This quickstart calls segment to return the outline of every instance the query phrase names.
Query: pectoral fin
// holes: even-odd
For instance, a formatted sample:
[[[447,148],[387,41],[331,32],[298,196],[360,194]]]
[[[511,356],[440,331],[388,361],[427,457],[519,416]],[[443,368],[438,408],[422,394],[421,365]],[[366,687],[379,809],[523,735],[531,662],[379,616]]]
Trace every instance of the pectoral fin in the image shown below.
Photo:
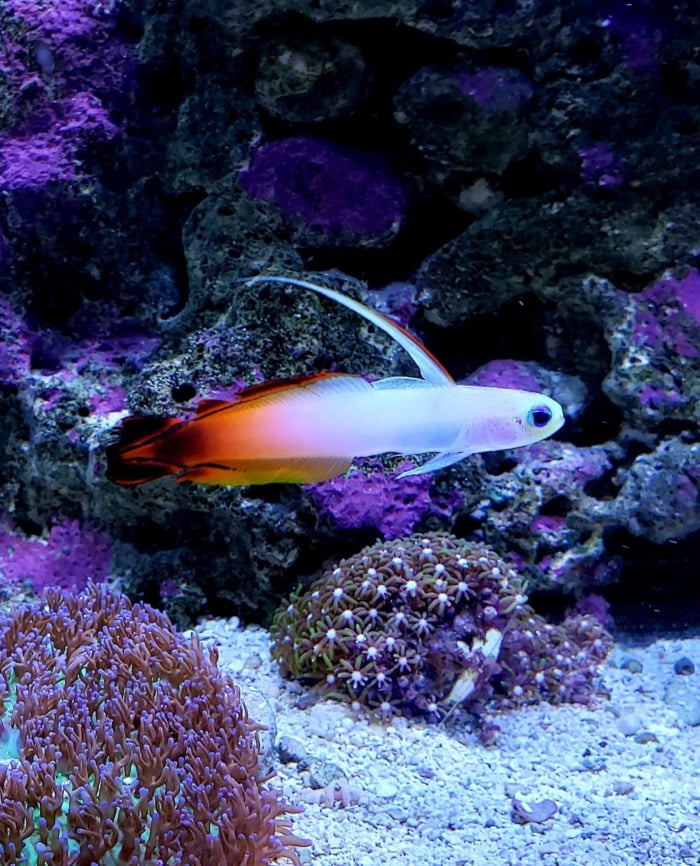
[[[465,458],[469,454],[464,452],[441,452],[419,466],[403,472],[398,475],[398,478],[421,475],[445,468],[459,462]]]

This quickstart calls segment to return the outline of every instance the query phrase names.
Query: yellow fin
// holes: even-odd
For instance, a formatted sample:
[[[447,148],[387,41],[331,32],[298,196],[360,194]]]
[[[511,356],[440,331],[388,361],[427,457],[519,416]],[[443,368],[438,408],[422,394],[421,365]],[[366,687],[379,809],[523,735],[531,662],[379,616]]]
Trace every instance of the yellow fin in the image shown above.
[[[327,458],[281,459],[260,460],[226,464],[203,464],[192,466],[176,476],[175,481],[180,482],[190,481],[199,483],[230,486],[255,485],[274,483],[312,483],[326,480],[344,474],[350,467],[352,460],[344,457]]]

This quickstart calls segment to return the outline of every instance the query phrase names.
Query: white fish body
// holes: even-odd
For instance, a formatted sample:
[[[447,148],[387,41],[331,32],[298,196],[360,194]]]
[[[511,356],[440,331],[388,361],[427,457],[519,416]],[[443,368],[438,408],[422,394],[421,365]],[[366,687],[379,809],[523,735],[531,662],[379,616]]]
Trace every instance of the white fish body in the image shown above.
[[[386,453],[417,454],[434,453],[434,457],[419,467],[403,473],[401,477],[433,471],[459,461],[470,454],[521,447],[544,439],[556,432],[564,423],[563,409],[555,400],[543,394],[513,389],[458,385],[436,359],[404,329],[380,313],[335,290],[305,281],[275,276],[254,278],[247,283],[274,282],[309,289],[330,298],[354,311],[388,334],[409,353],[421,372],[422,378],[394,377],[370,383],[356,376],[334,376],[311,385],[304,393],[281,395],[278,406],[279,418],[274,426],[285,431],[285,439],[291,449],[310,457],[359,457]]]
[[[404,329],[380,313],[336,291],[304,281],[281,277],[256,277],[248,283],[267,281],[309,289],[348,307],[390,335],[410,354],[420,370],[421,378],[394,377],[370,383],[355,375],[324,373],[250,386],[242,390],[233,401],[204,400],[193,418],[125,417],[118,440],[107,448],[107,476],[116,483],[131,487],[169,475],[180,481],[222,485],[264,484],[273,482],[306,483],[324,480],[346,472],[355,457],[394,453],[409,455],[433,454],[424,464],[405,472],[401,476],[427,473],[457,462],[469,454],[520,447],[540,440],[559,430],[565,419],[560,405],[546,395],[507,389],[457,385],[440,363]]]

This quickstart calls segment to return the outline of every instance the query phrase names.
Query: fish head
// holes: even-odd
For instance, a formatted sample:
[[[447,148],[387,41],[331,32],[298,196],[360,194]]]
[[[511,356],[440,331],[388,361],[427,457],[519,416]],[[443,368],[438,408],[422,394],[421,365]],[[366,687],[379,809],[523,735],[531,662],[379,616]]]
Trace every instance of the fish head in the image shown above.
[[[467,453],[476,453],[516,448],[535,443],[551,436],[565,424],[564,411],[558,402],[544,394],[505,388],[474,388],[462,386],[471,392],[468,396],[469,409],[468,413],[469,421],[463,432],[462,450]]]

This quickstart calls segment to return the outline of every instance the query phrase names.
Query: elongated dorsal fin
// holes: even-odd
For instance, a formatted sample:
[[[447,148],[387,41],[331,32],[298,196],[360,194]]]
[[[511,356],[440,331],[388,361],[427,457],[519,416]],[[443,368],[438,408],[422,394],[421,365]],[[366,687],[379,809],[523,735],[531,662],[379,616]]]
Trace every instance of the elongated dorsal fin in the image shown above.
[[[261,282],[273,282],[308,289],[337,302],[361,316],[394,339],[411,357],[418,367],[424,380],[437,385],[454,384],[454,380],[438,360],[412,335],[397,323],[379,312],[333,289],[295,278],[275,276],[258,276],[245,281],[249,285]]]

